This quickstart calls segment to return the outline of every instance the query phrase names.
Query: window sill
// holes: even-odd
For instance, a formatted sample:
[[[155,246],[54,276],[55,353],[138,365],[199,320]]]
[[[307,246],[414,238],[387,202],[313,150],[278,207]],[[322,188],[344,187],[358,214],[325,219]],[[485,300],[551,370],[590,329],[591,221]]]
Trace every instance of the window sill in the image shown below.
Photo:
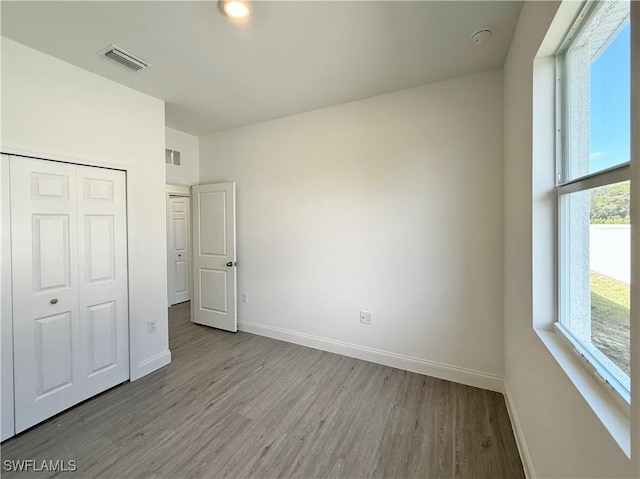
[[[584,366],[581,361],[573,352],[564,339],[560,337],[558,333],[551,331],[536,329],[536,333],[563,370],[610,434],[624,454],[630,459],[631,455],[630,420],[620,407],[617,402],[598,382],[595,377]]]
[[[616,400],[618,405],[629,419],[631,415],[630,408],[630,379],[604,354],[596,347],[592,345],[582,343],[576,338],[565,327],[558,323],[554,323],[554,328],[557,335],[561,338],[574,354],[578,355],[589,374],[593,374],[599,381],[602,387]]]

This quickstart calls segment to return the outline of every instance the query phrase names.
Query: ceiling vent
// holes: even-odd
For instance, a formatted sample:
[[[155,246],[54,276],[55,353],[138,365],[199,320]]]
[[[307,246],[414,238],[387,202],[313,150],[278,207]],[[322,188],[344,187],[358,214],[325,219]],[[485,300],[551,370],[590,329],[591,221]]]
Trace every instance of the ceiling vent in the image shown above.
[[[99,53],[116,62],[132,70],[138,71],[151,66],[151,64],[142,59],[131,54],[114,45],[111,45]]]

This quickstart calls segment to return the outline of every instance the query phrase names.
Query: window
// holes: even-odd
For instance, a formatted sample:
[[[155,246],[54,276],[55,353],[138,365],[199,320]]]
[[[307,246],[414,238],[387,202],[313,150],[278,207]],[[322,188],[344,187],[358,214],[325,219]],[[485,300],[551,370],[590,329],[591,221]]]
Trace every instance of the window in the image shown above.
[[[629,171],[631,136],[630,2],[590,2],[581,13],[557,55],[558,87],[558,159],[556,171],[556,190],[558,202],[558,331],[568,339],[579,354],[584,357],[596,376],[628,404],[630,400],[630,216],[630,175]]]

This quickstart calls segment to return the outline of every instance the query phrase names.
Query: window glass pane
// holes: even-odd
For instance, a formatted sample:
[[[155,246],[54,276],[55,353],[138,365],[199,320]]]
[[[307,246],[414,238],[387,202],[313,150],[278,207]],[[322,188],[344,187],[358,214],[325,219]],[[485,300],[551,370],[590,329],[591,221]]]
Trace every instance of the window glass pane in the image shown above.
[[[625,163],[630,161],[630,45],[629,2],[604,2],[595,8],[566,54],[565,59],[566,110],[564,114],[565,132],[564,165],[564,181],[570,180]]]
[[[627,21],[625,27],[620,31],[610,44],[596,60],[591,64],[590,75],[590,172],[598,171],[616,165],[628,162],[630,157],[630,25]]]
[[[626,181],[620,183],[564,195],[561,199],[560,245],[561,321],[590,351],[600,364],[608,370],[628,389],[630,369],[630,222],[629,214],[630,200],[630,182]]]

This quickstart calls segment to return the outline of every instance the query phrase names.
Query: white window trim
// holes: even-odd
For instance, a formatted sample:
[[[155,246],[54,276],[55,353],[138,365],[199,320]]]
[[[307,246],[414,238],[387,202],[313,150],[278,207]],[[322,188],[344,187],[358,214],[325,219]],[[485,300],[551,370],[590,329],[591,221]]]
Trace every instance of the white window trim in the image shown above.
[[[556,333],[580,360],[588,372],[596,378],[598,382],[605,390],[613,398],[617,405],[629,419],[631,415],[630,400],[630,392],[626,390],[607,369],[602,367],[599,360],[594,353],[597,351],[595,347],[590,348],[579,340],[564,326],[557,321],[554,325]]]
[[[630,181],[630,163],[625,163],[600,172],[588,175],[556,186],[556,204],[557,214],[556,237],[557,258],[556,279],[558,294],[558,321],[554,324],[556,333],[560,335],[567,344],[582,359],[585,367],[614,398],[625,414],[630,418],[631,386],[622,378],[627,376],[609,358],[594,346],[578,339],[560,320],[563,313],[562,308],[566,306],[563,290],[564,285],[561,279],[561,270],[568,270],[565,264],[566,256],[562,251],[561,225],[562,215],[561,197],[572,193],[584,191],[603,186],[615,184],[624,181]]]
[[[632,257],[631,352],[632,369],[631,374],[631,419],[623,410],[619,402],[584,365],[584,361],[564,336],[556,332],[557,298],[557,241],[556,179],[557,139],[561,132],[556,129],[557,97],[554,93],[558,87],[556,76],[556,54],[579,15],[585,2],[562,2],[554,19],[534,59],[532,112],[533,116],[533,175],[532,179],[533,209],[532,254],[533,331],[606,429],[627,458],[640,462],[640,399],[640,352],[640,257]],[[632,44],[632,131],[640,131],[640,49],[636,44],[640,38],[640,2],[631,2]],[[634,179],[631,195],[632,207],[632,252],[640,251],[640,232],[635,225],[640,223],[640,136],[632,137],[630,177]]]
[[[573,384],[624,454],[631,459],[631,427],[630,418],[619,405],[619,401],[603,387],[601,382],[585,368],[585,361],[576,354],[561,334],[552,331],[537,329],[536,333],[544,345]]]
[[[626,385],[619,376],[627,376],[615,364],[595,347],[580,340],[562,323],[562,318],[567,315],[564,290],[564,282],[561,276],[561,271],[567,271],[566,260],[560,222],[567,216],[562,211],[561,198],[570,194],[631,180],[630,169],[630,162],[625,163],[584,175],[578,178],[566,179],[566,159],[565,151],[567,138],[565,134],[567,115],[566,90],[568,86],[565,68],[565,55],[576,40],[580,39],[582,30],[596,10],[599,2],[590,0],[583,7],[556,54],[556,161],[556,231],[556,265],[557,315],[558,319],[555,323],[555,330],[581,359],[584,366],[613,398],[626,415],[630,417],[631,387]],[[607,40],[608,44],[619,32],[619,29]]]
[[[610,168],[565,182],[557,185],[558,196],[608,185],[630,180],[630,161]]]

